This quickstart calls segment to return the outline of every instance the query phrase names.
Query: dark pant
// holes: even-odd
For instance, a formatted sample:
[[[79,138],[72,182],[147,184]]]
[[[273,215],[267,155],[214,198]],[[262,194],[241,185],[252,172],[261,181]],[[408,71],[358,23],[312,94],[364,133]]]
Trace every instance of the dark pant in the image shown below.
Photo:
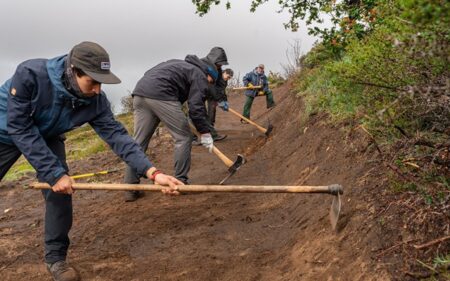
[[[206,122],[210,131],[212,137],[215,138],[218,136],[217,130],[214,127],[216,116],[216,112],[217,102],[213,100],[207,100],[207,115]]]
[[[250,113],[253,102],[255,97],[250,96],[246,96],[246,103],[245,101],[243,112],[243,116],[249,119],[250,119]],[[275,106],[275,104],[271,90],[269,90],[264,92],[264,96],[266,97],[266,104],[267,108],[271,108],[271,107]]]
[[[45,262],[50,263],[66,259],[67,251],[70,243],[68,235],[72,224],[72,197],[69,195],[55,193],[50,190],[43,190],[42,193],[44,197],[46,205],[45,220]],[[0,143],[0,181],[15,162],[20,157],[21,153],[15,145],[8,145]],[[47,140],[47,145],[58,158],[68,171],[66,162],[64,142],[62,136]]]
[[[207,101],[207,115],[210,123],[213,127],[215,125],[216,115],[217,101],[216,101],[209,99]]]

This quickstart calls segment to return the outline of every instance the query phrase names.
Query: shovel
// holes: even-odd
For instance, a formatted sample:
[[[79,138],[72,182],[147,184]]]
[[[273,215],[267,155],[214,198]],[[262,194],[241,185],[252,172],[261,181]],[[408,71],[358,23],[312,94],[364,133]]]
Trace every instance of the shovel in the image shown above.
[[[273,130],[273,126],[270,124],[269,124],[267,129],[259,125],[253,121],[245,117],[236,111],[231,108],[228,108],[228,111],[234,114],[242,119],[246,121],[250,124],[254,126],[268,137],[272,130]]]
[[[326,186],[284,186],[232,185],[178,185],[177,190],[181,192],[224,192],[247,193],[325,193],[334,195],[330,211],[330,220],[333,230],[335,230],[338,221],[341,208],[341,202],[340,195],[343,194],[343,187],[337,184]],[[72,188],[76,190],[108,190],[119,191],[128,190],[151,191],[161,191],[164,187],[160,185],[152,184],[113,184],[91,183],[73,183]],[[50,189],[51,187],[45,183],[32,183],[29,188],[38,189]]]

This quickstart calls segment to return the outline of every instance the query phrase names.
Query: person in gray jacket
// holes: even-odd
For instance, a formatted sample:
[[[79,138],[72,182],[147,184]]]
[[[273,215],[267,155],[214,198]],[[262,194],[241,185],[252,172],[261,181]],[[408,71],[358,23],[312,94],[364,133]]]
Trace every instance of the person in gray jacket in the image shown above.
[[[147,71],[137,84],[132,93],[134,112],[134,138],[144,151],[146,151],[152,136],[160,122],[164,123],[175,142],[174,158],[175,178],[187,184],[191,161],[191,151],[192,133],[189,126],[189,121],[182,109],[183,104],[187,102],[189,113],[189,117],[197,130],[201,135],[201,144],[208,148],[211,153],[213,146],[213,140],[206,120],[205,97],[208,90],[208,83],[212,84],[218,79],[218,72],[215,66],[201,60],[196,55],[187,55],[185,60],[173,59],[159,64]],[[133,167],[129,166],[124,179],[125,183],[135,184],[141,182],[137,172]],[[143,194],[138,191],[126,191],[125,196],[125,201],[129,202],[137,200]]]

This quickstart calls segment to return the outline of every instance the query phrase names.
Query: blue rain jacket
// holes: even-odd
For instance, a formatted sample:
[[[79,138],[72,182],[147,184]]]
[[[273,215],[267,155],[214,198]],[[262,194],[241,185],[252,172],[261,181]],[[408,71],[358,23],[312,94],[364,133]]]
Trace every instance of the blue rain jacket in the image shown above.
[[[121,123],[115,120],[108,101],[104,92],[91,98],[77,98],[66,90],[62,81],[64,67],[65,55],[51,59],[36,59],[25,61],[18,66],[14,75],[0,87],[0,142],[16,146],[35,169],[39,180],[54,185],[60,177],[67,173],[59,159],[46,145],[46,139],[56,137],[88,122],[96,132],[111,148],[114,152],[128,164],[137,170],[139,176],[145,175],[146,171],[153,166],[139,145],[135,143]]]

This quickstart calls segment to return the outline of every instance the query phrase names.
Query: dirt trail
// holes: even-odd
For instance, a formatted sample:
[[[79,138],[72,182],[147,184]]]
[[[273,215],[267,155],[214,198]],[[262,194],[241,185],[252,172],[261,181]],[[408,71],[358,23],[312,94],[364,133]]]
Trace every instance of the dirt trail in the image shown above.
[[[236,116],[218,110],[217,129],[229,137],[217,144],[218,148],[234,161],[236,153],[244,154],[249,161],[226,183],[230,184],[323,185],[338,183],[344,185],[343,209],[336,233],[331,230],[328,215],[332,197],[327,195],[287,194],[224,194],[204,193],[170,197],[157,193],[147,193],[145,197],[133,203],[123,203],[122,193],[102,191],[78,191],[74,197],[74,223],[71,233],[72,243],[68,258],[80,271],[85,280],[331,280],[390,280],[389,275],[378,261],[376,254],[387,246],[373,217],[380,211],[373,194],[383,185],[383,171],[378,168],[376,159],[368,148],[368,140],[362,132],[326,125],[324,116],[316,116],[306,123],[298,109],[303,105],[289,93],[289,84],[274,90],[277,106],[268,113],[263,99],[256,99],[251,116],[266,127],[268,118],[275,128],[271,137],[267,139],[254,126],[241,124]],[[43,243],[43,200],[38,191],[28,191],[21,188],[22,183],[12,182],[0,187],[0,274],[3,280],[50,280],[42,263]],[[217,184],[227,173],[226,168],[220,160],[200,146],[193,148],[193,162],[190,175],[193,184]],[[169,137],[164,131],[150,143],[149,153],[152,160],[162,170],[172,173],[172,145]],[[123,166],[121,161],[109,152],[70,165],[73,174],[82,173]],[[122,172],[94,179],[100,182],[122,182]],[[244,99],[242,95],[231,95],[230,106],[240,112]]]

